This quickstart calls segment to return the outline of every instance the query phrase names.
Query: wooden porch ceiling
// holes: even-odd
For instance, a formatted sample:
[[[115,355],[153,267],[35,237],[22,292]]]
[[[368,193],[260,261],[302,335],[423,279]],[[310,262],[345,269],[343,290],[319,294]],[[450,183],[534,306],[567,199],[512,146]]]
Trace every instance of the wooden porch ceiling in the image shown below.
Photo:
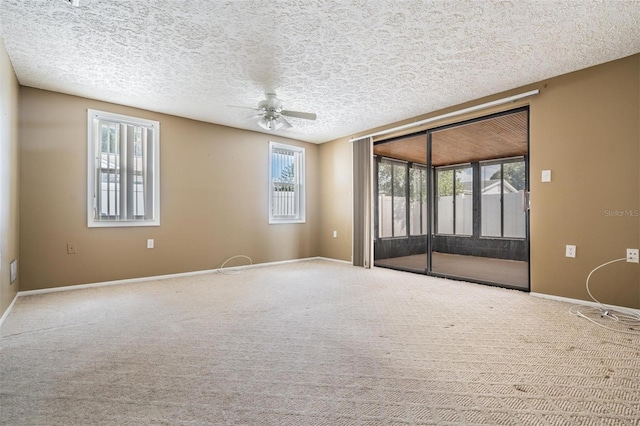
[[[432,134],[432,166],[442,166],[527,155],[528,149],[528,134],[527,111],[520,111],[511,114],[507,114],[437,131]],[[422,164],[426,164],[427,148],[426,135],[423,134],[389,142],[381,142],[374,145],[374,154],[381,156]]]

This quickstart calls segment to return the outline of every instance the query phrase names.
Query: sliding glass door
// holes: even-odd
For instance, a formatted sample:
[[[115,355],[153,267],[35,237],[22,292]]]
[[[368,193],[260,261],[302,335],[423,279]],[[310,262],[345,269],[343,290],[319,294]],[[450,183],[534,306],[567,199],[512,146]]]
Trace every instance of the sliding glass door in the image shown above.
[[[528,193],[528,109],[525,108],[427,131],[428,162],[433,178],[433,193],[431,207],[433,231],[429,236],[427,273],[434,275],[527,290],[529,286]]]
[[[376,218],[374,252],[375,265],[423,273],[426,268],[427,202],[427,169],[424,163],[419,163],[387,157],[376,156],[376,179],[375,214]],[[426,140],[423,135],[423,140],[426,147]]]
[[[511,111],[374,144],[375,165],[374,200],[374,265],[520,289],[529,290],[529,254],[527,196],[528,186],[528,108]]]

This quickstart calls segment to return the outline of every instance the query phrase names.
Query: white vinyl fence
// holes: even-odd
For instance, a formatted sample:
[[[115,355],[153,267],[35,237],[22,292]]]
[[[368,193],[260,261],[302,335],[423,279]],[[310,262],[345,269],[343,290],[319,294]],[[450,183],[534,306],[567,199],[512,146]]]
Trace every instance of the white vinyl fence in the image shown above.
[[[405,197],[395,197],[396,204],[395,217],[392,217],[392,209],[393,197],[385,195],[378,195],[378,221],[379,237],[385,238],[394,236],[392,229],[392,222],[396,236],[406,236],[406,228]],[[504,193],[504,238],[525,238],[525,214],[522,208],[522,197],[520,193]],[[500,194],[482,194],[481,205],[481,235],[485,237],[500,237]],[[468,194],[456,196],[456,235],[472,235],[472,214],[472,196]],[[453,196],[443,196],[438,199],[438,234],[453,234]],[[427,219],[426,204],[413,201],[410,205],[410,227],[411,235],[417,235],[426,233],[426,223]]]

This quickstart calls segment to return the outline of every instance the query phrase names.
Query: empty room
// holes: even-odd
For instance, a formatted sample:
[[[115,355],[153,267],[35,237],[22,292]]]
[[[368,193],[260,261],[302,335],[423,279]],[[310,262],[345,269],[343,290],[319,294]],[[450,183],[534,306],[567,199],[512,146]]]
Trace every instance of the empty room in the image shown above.
[[[228,425],[639,425],[640,411],[640,4],[637,0],[461,1],[265,1],[0,0],[0,425],[121,425],[125,424]]]

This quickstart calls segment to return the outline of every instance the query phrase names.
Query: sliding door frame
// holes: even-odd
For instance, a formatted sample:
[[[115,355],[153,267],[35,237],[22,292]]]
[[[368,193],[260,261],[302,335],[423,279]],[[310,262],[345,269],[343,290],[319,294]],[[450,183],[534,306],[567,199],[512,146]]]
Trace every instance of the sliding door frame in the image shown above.
[[[427,162],[428,172],[427,176],[428,190],[427,214],[429,219],[427,226],[428,231],[427,240],[427,267],[424,274],[431,276],[472,282],[487,285],[520,290],[529,292],[531,287],[530,242],[530,211],[528,203],[530,188],[530,168],[529,164],[530,158],[530,106],[523,106],[445,125],[426,130],[427,140]],[[432,134],[437,132],[502,116],[513,114],[522,111],[526,111],[527,117],[527,153],[524,157],[525,167],[525,195],[527,202],[525,213],[525,240],[527,271],[527,288],[503,283],[497,283],[471,277],[456,276],[433,271],[433,241],[436,236],[435,229],[435,223],[437,214],[435,209],[437,194],[436,188],[435,169],[432,162],[433,146]],[[474,178],[474,191],[479,184]],[[480,209],[478,216],[482,214]],[[474,213],[474,223],[476,214]]]
[[[433,252],[435,247],[434,240],[436,236],[436,222],[437,209],[436,198],[437,198],[435,168],[432,161],[433,153],[433,134],[436,132],[519,112],[526,111],[527,117],[526,131],[527,143],[527,154],[523,156],[525,165],[525,192],[528,196],[530,189],[530,109],[528,104],[511,109],[488,114],[470,119],[412,133],[387,140],[373,142],[373,146],[390,142],[394,142],[421,135],[425,135],[426,153],[426,176],[427,194],[426,213],[427,217],[426,226],[426,257],[426,264],[422,273],[431,276],[475,282],[480,284],[529,291],[531,286],[530,273],[531,269],[530,260],[530,213],[528,207],[525,211],[525,259],[527,263],[527,283],[526,287],[493,282],[461,276],[456,276],[433,271]],[[372,212],[372,222],[374,222],[372,236],[377,242],[379,238],[379,224],[378,185],[377,168],[379,161],[372,151],[372,162],[375,166],[372,178],[373,201]],[[480,222],[480,200],[474,200],[474,208],[478,213],[474,213],[473,222]],[[481,186],[478,176],[474,176],[474,192],[479,193],[477,189]],[[419,272],[419,269],[407,269],[399,266],[397,269],[412,272]],[[480,226],[480,223],[474,223],[474,228]],[[478,172],[475,166],[474,175]]]

